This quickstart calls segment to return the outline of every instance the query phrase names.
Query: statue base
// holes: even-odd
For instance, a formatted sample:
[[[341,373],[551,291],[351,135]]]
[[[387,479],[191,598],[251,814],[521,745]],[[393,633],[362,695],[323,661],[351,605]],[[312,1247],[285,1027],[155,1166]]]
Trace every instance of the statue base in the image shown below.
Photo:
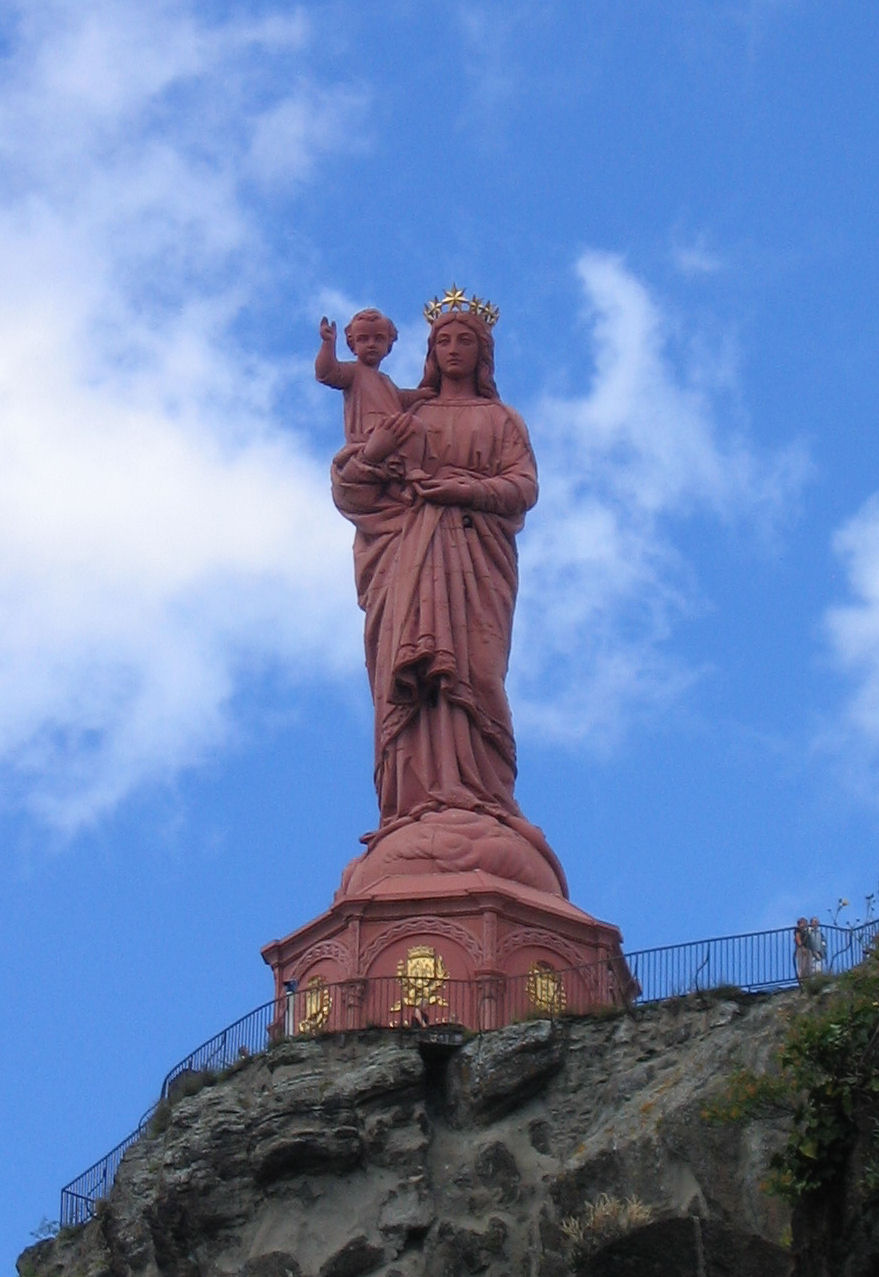
[[[440,809],[426,809],[419,814],[392,822],[365,838],[369,850],[350,862],[344,872],[334,903],[350,894],[361,895],[383,879],[403,875],[444,874],[481,870],[496,877],[567,898],[567,883],[562,866],[548,844],[542,831],[521,816],[504,812],[497,815],[481,810],[445,807]]]
[[[543,890],[478,869],[446,872],[392,872],[378,878],[351,870],[365,861],[353,861],[331,908],[312,922],[263,948],[262,957],[274,972],[277,1001],[287,1010],[276,1030],[290,1034],[381,1027],[456,1025],[479,1032],[525,1018],[587,1013],[590,1009],[629,1002],[638,992],[622,955],[620,931],[573,906],[560,892]]]

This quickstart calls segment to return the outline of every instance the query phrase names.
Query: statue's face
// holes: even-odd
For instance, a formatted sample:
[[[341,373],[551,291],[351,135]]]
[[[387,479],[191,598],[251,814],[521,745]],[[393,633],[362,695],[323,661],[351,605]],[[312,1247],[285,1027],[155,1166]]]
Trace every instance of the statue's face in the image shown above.
[[[390,342],[387,325],[383,319],[359,319],[352,325],[350,342],[356,358],[361,362],[371,367],[377,367],[388,353]]]
[[[443,376],[455,380],[465,380],[474,376],[479,360],[479,346],[477,337],[470,327],[460,321],[453,321],[443,325],[436,337],[434,347],[437,363]]]

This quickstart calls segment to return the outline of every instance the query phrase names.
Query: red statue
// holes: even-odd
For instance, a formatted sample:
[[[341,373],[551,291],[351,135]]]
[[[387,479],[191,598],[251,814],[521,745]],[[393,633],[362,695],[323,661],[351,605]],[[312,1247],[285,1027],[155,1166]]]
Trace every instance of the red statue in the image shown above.
[[[387,375],[378,370],[398,337],[396,326],[377,309],[370,308],[355,313],[345,330],[347,344],[356,357],[354,361],[340,362],[335,355],[336,325],[323,316],[320,326],[321,346],[315,361],[315,375],[320,382],[344,391],[344,419],[346,444],[364,444],[363,459],[378,460],[377,451],[380,447],[381,431],[376,434],[376,428],[390,415],[397,414],[434,395],[436,391],[427,389],[405,390],[397,388]],[[408,449],[410,455],[421,460],[424,433],[410,420],[409,435],[415,436],[415,447]]]
[[[379,311],[358,312],[345,332],[356,360],[340,363],[335,356],[335,326],[322,320],[317,378],[345,392],[345,444],[332,462],[333,497],[340,511],[355,525],[354,556],[358,600],[365,613],[366,660],[375,710],[375,778],[380,810],[379,829],[364,839],[366,851],[348,865],[330,909],[261,951],[274,976],[279,1012],[273,1032],[312,1033],[378,1025],[488,1029],[527,1015],[556,1015],[628,1000],[637,990],[622,955],[620,932],[569,903],[563,870],[540,830],[524,818],[514,798],[515,746],[505,684],[517,587],[516,536],[537,496],[536,468],[525,424],[498,396],[492,371],[495,308],[454,288],[424,308],[431,326],[423,379],[416,390],[401,391],[378,369],[397,332]]]
[[[358,362],[341,364],[334,357],[335,326],[322,320],[317,378],[346,391],[346,443],[331,465],[336,507],[355,524],[354,561],[359,604],[364,611],[366,660],[375,710],[375,778],[380,810],[380,829],[366,838],[367,851],[346,868],[340,896],[358,892],[391,875],[480,870],[556,895],[567,896],[564,872],[541,832],[524,818],[513,796],[517,758],[505,685],[517,584],[516,535],[537,498],[536,467],[524,421],[499,399],[494,380],[493,326],[497,310],[454,289],[425,309],[431,324],[423,379],[417,391],[400,391],[377,368],[397,332],[378,311],[359,312],[345,333]]]

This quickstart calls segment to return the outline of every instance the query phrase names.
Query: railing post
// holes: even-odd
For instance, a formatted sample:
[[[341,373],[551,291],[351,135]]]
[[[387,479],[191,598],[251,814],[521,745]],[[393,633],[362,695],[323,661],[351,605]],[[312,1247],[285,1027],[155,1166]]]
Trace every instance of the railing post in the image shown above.
[[[345,1011],[345,1027],[349,1030],[360,1029],[364,1027],[363,1020],[363,1009],[365,1002],[367,990],[367,980],[361,977],[342,982],[341,990]]]
[[[480,974],[477,978],[477,1029],[481,1032],[499,1027],[504,1021],[502,1013],[502,1003],[505,985],[505,980],[501,974],[493,972]]]

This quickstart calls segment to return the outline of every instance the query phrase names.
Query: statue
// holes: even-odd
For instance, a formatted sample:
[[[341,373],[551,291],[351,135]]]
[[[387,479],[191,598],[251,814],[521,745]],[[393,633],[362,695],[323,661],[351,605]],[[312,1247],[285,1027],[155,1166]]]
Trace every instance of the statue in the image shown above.
[[[374,307],[355,313],[345,330],[346,341],[356,360],[341,362],[336,357],[336,325],[323,316],[320,326],[321,346],[315,361],[315,373],[319,382],[344,391],[344,423],[346,444],[363,444],[362,459],[369,461],[378,460],[381,452],[381,431],[372,439],[376,428],[390,415],[397,414],[434,395],[436,391],[426,388],[407,390],[397,388],[388,376],[380,371],[380,365],[398,337],[396,325]],[[403,456],[396,459],[399,465],[396,477],[414,477],[418,462],[423,460],[424,436],[410,416],[407,420],[407,436],[400,440],[399,452],[412,440],[407,452],[413,464],[406,468]]]
[[[378,312],[360,312],[346,332],[364,372],[334,361],[334,326],[322,320],[317,378],[346,390],[346,442],[332,462],[332,492],[337,509],[355,525],[354,558],[358,601],[365,614],[366,661],[375,712],[375,778],[380,814],[379,830],[365,837],[367,851],[346,868],[339,895],[355,894],[393,875],[482,871],[566,898],[565,874],[540,830],[525,819],[515,801],[516,751],[505,684],[517,587],[516,536],[538,495],[536,467],[525,424],[515,411],[500,401],[494,380],[493,307],[454,288],[424,308],[431,325],[423,378],[417,391],[400,392],[377,368],[392,339],[390,322]],[[357,342],[367,315],[379,340]]]
[[[571,904],[562,867],[539,829],[524,817],[515,800],[516,750],[505,685],[518,580],[516,537],[538,496],[536,466],[524,422],[499,398],[494,379],[493,331],[497,309],[454,288],[424,308],[430,327],[424,373],[418,388],[401,391],[378,369],[397,332],[378,310],[359,311],[345,331],[355,361],[340,362],[335,355],[335,325],[323,318],[315,371],[319,380],[344,392],[345,442],[331,463],[332,491],[338,510],[354,524],[354,564],[358,601],[365,614],[365,655],[375,714],[375,781],[379,806],[379,828],[362,839],[367,849],[348,864],[329,910],[261,950],[274,975],[279,1011],[275,1031],[320,1032],[377,1025],[486,1030],[530,1014],[574,1012],[631,999],[638,991],[622,956],[620,931]]]

